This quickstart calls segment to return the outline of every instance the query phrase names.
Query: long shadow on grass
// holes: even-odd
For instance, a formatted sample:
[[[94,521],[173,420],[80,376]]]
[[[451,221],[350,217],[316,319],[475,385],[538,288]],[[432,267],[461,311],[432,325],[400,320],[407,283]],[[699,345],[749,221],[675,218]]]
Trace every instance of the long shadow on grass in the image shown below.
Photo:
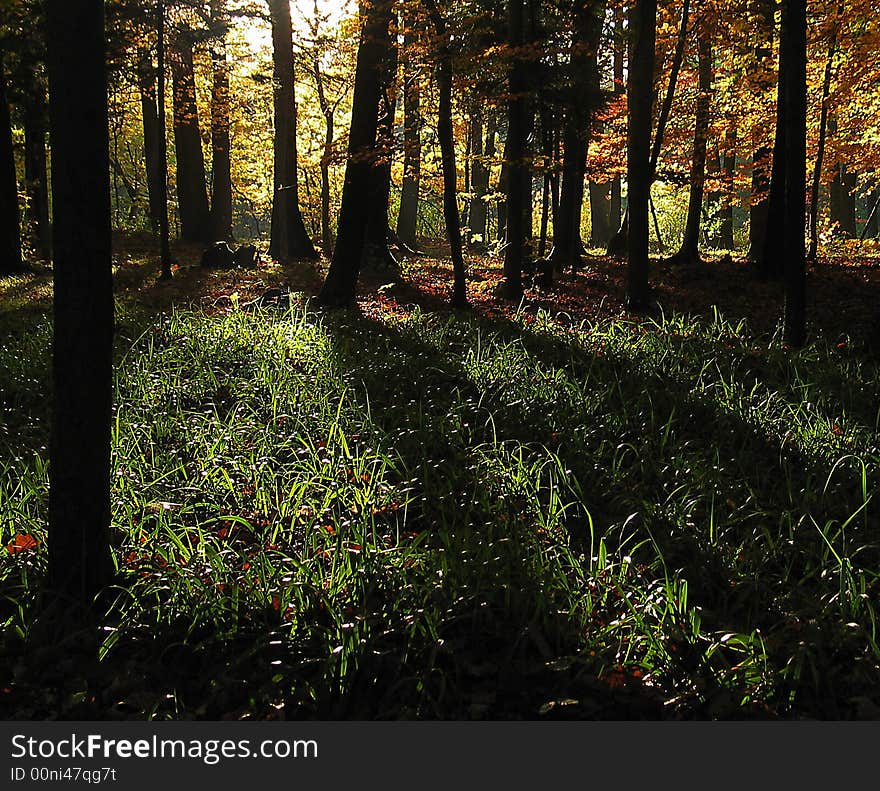
[[[483,330],[517,341],[547,373],[561,367],[570,378],[605,384],[604,399],[595,404],[578,403],[554,393],[529,399],[511,381],[480,389],[466,370],[460,355],[472,337],[443,350],[423,342],[413,332],[356,319],[335,327],[342,366],[366,386],[375,420],[389,433],[399,432],[395,447],[411,470],[445,466],[425,493],[427,498],[447,487],[452,498],[472,484],[462,468],[469,463],[468,446],[449,432],[462,416],[450,421],[450,411],[459,399],[480,405],[469,418],[483,421],[484,433],[471,431],[468,444],[511,439],[532,447],[537,454],[548,443],[580,482],[599,533],[624,525],[650,539],[669,570],[680,570],[689,583],[691,602],[703,608],[704,629],[750,634],[756,628],[779,636],[778,661],[785,663],[790,640],[807,638],[811,659],[826,675],[816,699],[800,701],[816,716],[839,716],[834,697],[835,674],[865,645],[859,640],[841,640],[842,631],[828,627],[819,598],[834,593],[814,559],[827,554],[821,537],[804,515],[813,513],[842,523],[855,508],[831,497],[816,496],[830,472],[826,464],[772,438],[736,414],[692,393],[691,384],[638,368],[638,360],[601,356],[506,322],[488,323]],[[586,544],[588,537],[574,526],[574,538]],[[418,431],[412,427],[412,414],[418,413]]]

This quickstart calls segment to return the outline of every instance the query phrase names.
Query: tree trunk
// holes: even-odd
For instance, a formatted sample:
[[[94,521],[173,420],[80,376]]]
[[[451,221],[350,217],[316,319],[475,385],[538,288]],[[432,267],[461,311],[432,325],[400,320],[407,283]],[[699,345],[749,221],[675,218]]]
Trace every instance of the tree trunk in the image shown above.
[[[34,240],[37,251],[44,260],[51,259],[51,233],[49,213],[49,195],[46,138],[48,108],[44,89],[41,84],[36,85],[24,108],[25,156],[25,175],[28,197],[28,218],[34,227],[35,233]]]
[[[158,230],[160,222],[161,204],[163,197],[162,184],[165,174],[160,158],[159,149],[159,119],[157,107],[156,76],[149,49],[140,48],[138,52],[138,81],[141,103],[144,146],[144,156],[150,220],[154,230]]]
[[[528,185],[529,173],[525,159],[527,143],[526,92],[528,81],[526,65],[521,54],[516,53],[512,59],[508,79],[508,134],[505,149],[505,161],[507,165],[506,220],[506,231],[507,245],[504,258],[502,291],[505,297],[517,301],[522,295],[522,272],[525,252],[524,199]],[[526,0],[509,0],[509,45],[513,48],[521,47],[524,41],[526,9]]]
[[[460,308],[467,308],[466,280],[462,249],[462,241],[457,202],[457,174],[455,156],[452,109],[453,65],[445,21],[434,0],[424,0],[438,37],[437,76],[439,100],[438,121],[438,137],[442,155],[444,216],[454,275],[452,306]]]
[[[391,20],[391,0],[380,0],[371,4],[363,3],[362,12],[365,17],[358,48],[347,159],[339,217],[337,222],[338,234],[332,261],[318,299],[319,304],[329,307],[341,307],[353,304],[364,246],[368,214],[367,209],[373,180],[371,176],[373,151],[376,141],[381,86],[379,69],[389,45],[389,28]]]
[[[20,212],[10,114],[2,57],[0,57],[0,275],[21,271],[23,267],[21,244]]]
[[[753,154],[752,161],[751,198],[749,216],[749,247],[747,258],[760,268],[762,259],[768,222],[770,179],[770,163],[773,152],[768,143],[768,136],[762,122],[753,124],[752,131]],[[750,13],[755,22],[757,40],[754,50],[754,60],[755,66],[752,91],[753,98],[758,102],[774,88],[774,72],[772,64],[772,57],[774,34],[774,0],[750,0]]]
[[[323,151],[320,163],[321,181],[321,245],[323,253],[328,257],[332,256],[333,244],[333,235],[330,214],[330,165],[335,134],[335,113],[326,96],[319,56],[316,53],[312,60],[312,73],[315,83],[320,107],[325,123],[325,134]]]
[[[783,5],[781,39],[785,42],[786,57],[780,67],[780,81],[784,80],[786,85],[785,96],[784,123],[787,131],[785,149],[785,194],[783,236],[785,295],[784,324],[784,340],[793,347],[801,347],[805,341],[805,236],[804,231],[806,178],[807,68],[807,41],[806,0],[787,0]]]
[[[816,159],[813,172],[808,222],[809,232],[809,246],[806,259],[814,261],[817,255],[818,241],[818,214],[820,187],[824,158],[828,117],[828,108],[834,60],[837,49],[836,23],[832,31],[823,75],[818,136],[818,145]],[[838,5],[837,18],[843,13],[843,7]]]
[[[212,23],[217,37],[211,48],[212,74],[211,119],[212,167],[211,223],[213,240],[232,240],[232,198],[229,79],[225,40],[227,31],[227,22],[225,0],[211,0],[210,10]]]
[[[88,609],[97,593],[111,581],[113,571],[109,535],[110,516],[113,314],[107,89],[105,62],[104,5],[100,0],[47,0],[48,66],[50,93],[50,130],[53,155],[54,258],[53,401],[49,500],[48,585],[62,605],[66,602]]]
[[[380,88],[380,103],[377,130],[377,141],[372,169],[373,186],[369,203],[365,245],[361,267],[393,272],[399,271],[399,265],[389,248],[390,227],[388,217],[388,210],[390,198],[391,174],[395,143],[394,134],[394,121],[396,109],[398,52],[396,30],[389,33],[379,70]],[[394,17],[389,25],[394,28]]]
[[[174,133],[177,169],[177,195],[182,240],[205,243],[211,241],[211,229],[205,166],[196,96],[193,56],[193,43],[189,34],[184,31],[179,34],[174,44],[171,60],[173,91],[173,107]]]
[[[854,192],[857,178],[855,173],[849,172],[845,164],[837,165],[835,176],[831,185],[831,217],[832,223],[836,223],[838,234],[846,238],[852,238],[856,236],[855,208],[855,197]]]
[[[627,259],[628,265],[627,302],[632,311],[646,311],[649,305],[648,221],[651,174],[650,151],[657,7],[656,0],[635,0],[629,11],[630,48],[628,84],[627,88],[628,124],[627,139],[628,231]]]
[[[166,73],[165,66],[166,58],[165,35],[166,24],[164,0],[159,0],[156,8],[157,18],[157,66],[158,166],[157,184],[158,192],[157,206],[160,249],[160,281],[166,281],[172,278],[172,268],[170,248],[170,236],[168,212],[168,168],[166,114]]]
[[[723,183],[723,187],[720,199],[719,245],[723,249],[731,252],[735,249],[733,203],[736,160],[735,148],[730,148],[721,155],[721,176]],[[735,134],[728,136],[728,142],[731,146],[735,139]]]
[[[404,38],[403,95],[404,121],[404,171],[396,230],[397,235],[402,241],[411,246],[417,246],[417,226],[419,199],[421,154],[421,126],[419,72],[417,66],[413,61],[412,51],[416,38],[412,27],[413,21],[407,18]]]
[[[785,200],[786,166],[786,142],[787,132],[785,123],[786,97],[787,84],[781,75],[778,79],[777,96],[776,126],[773,150],[773,158],[767,204],[767,229],[781,228],[784,222]],[[758,264],[758,275],[764,279],[779,279],[783,278],[784,260],[784,234],[767,232],[763,234],[763,249]],[[786,38],[780,34],[779,53],[779,69],[780,75],[787,57],[786,49],[787,43]]]
[[[589,187],[591,230],[590,237],[590,247],[597,248],[605,248],[610,239],[610,198],[611,186],[610,182],[598,183],[590,181]]]
[[[486,149],[489,145],[487,140],[484,145],[483,128],[483,113],[481,108],[473,111],[471,121],[472,147],[472,173],[471,177],[473,197],[470,202],[469,219],[469,245],[477,248],[484,249],[487,241],[487,204],[485,198],[489,191],[490,165],[486,160]],[[486,134],[495,133],[492,129],[493,121],[490,117]]]
[[[294,65],[290,6],[288,0],[268,0],[272,23],[274,100],[274,184],[269,252],[269,256],[283,262],[293,259],[317,259],[318,255],[306,230],[299,204],[296,137],[297,117],[294,88]]]
[[[670,260],[681,265],[700,261],[698,248],[706,170],[707,139],[710,116],[712,69],[712,51],[710,38],[705,20],[701,20],[698,29],[699,93],[696,104],[696,113],[693,152],[690,175],[690,190],[684,235],[680,249]]]
[[[624,72],[624,65],[626,50],[626,34],[624,28],[624,16],[622,7],[615,6],[613,10],[613,39],[612,68],[614,84],[613,91],[616,97],[625,91]],[[609,229],[619,229],[622,218],[622,181],[619,175],[612,180],[610,194],[610,210]]]

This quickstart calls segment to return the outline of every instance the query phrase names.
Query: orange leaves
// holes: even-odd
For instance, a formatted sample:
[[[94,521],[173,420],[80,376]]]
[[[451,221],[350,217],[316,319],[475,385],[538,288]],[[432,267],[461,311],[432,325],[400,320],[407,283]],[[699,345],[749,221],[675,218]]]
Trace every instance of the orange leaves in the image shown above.
[[[36,549],[39,543],[31,534],[17,534],[12,541],[7,546],[7,550],[11,555]]]

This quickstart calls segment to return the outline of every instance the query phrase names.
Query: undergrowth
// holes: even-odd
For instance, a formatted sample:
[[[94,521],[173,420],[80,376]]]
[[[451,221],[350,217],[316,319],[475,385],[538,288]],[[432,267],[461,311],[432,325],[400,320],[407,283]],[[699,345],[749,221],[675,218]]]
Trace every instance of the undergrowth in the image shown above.
[[[176,311],[156,318],[124,311],[118,321],[112,530],[119,585],[103,623],[98,667],[72,679],[52,651],[35,658],[27,647],[45,565],[50,323],[34,313],[7,332],[0,351],[0,509],[3,706],[7,717],[208,718],[860,718],[880,715],[876,606],[880,566],[877,511],[878,441],[877,367],[843,343],[818,341],[798,352],[716,316],[710,323],[676,315],[653,321],[602,320],[572,325],[523,310],[511,321],[419,312],[377,320],[355,313],[321,314],[295,301],[285,310]]]

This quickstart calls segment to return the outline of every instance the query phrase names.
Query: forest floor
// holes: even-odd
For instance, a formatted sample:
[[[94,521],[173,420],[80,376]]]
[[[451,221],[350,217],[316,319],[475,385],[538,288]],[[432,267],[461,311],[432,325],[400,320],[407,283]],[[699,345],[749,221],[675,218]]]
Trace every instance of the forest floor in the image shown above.
[[[0,622],[0,715],[5,719],[297,719],[304,718],[553,719],[877,719],[880,715],[880,659],[875,610],[880,577],[878,360],[872,326],[880,300],[877,258],[823,257],[809,272],[810,345],[790,351],[780,342],[781,287],[755,280],[745,264],[727,260],[651,273],[658,307],[648,318],[626,314],[624,264],[602,256],[588,257],[584,271],[559,277],[553,290],[528,289],[520,306],[497,297],[501,266],[492,256],[471,258],[468,313],[448,309],[451,269],[438,246],[402,262],[401,277],[365,272],[356,311],[321,313],[310,306],[326,264],[263,265],[253,270],[204,271],[195,247],[177,247],[175,279],[159,285],[150,240],[127,239],[116,254],[117,362],[113,527],[122,595],[104,619],[98,663],[73,663],[70,646],[42,645],[32,630],[45,554],[51,282],[48,269],[0,282]]]

